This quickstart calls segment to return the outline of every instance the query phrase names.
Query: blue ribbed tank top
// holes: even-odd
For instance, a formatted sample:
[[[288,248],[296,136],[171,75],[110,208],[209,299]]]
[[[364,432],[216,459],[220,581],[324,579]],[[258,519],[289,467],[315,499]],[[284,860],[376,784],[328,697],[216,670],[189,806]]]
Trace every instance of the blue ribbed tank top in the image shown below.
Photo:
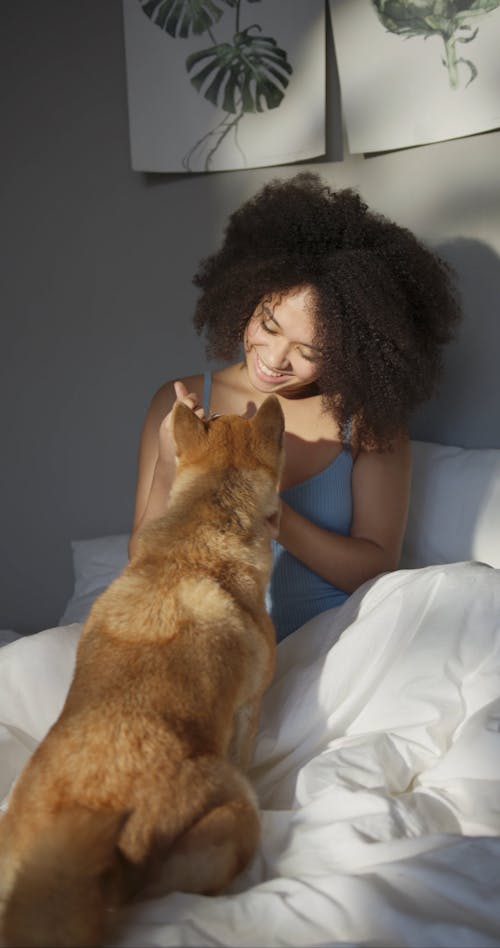
[[[340,605],[348,598],[348,594],[329,583],[288,552],[280,543],[272,540],[273,564],[271,578],[267,593],[267,606],[274,623],[278,642],[319,613]],[[284,502],[297,512],[323,528],[346,536],[350,533],[352,514],[352,489],[351,485],[353,461],[349,446],[345,445],[342,451],[328,467],[304,481],[282,491],[281,496]],[[210,410],[211,375],[208,371],[204,377],[203,406],[208,417]]]

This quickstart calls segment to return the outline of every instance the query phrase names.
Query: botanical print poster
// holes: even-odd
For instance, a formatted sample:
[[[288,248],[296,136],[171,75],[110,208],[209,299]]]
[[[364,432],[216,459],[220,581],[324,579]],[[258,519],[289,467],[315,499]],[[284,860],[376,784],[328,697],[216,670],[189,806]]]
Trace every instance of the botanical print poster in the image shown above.
[[[125,44],[132,168],[139,171],[176,172],[219,171],[290,163],[324,154],[325,90],[325,21],[324,0],[153,0],[123,0]]]
[[[376,152],[461,137],[500,127],[500,0],[346,0],[329,0],[334,40],[339,72],[343,113],[350,153]]]

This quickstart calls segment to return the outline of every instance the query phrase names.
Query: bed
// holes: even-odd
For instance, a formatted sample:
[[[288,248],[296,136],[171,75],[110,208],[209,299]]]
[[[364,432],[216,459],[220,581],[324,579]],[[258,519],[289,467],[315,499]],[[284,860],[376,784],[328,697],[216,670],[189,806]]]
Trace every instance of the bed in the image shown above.
[[[500,934],[500,450],[469,450],[413,441],[414,470],[410,511],[401,569],[368,582],[341,607],[315,618],[279,644],[276,677],[266,696],[251,775],[262,809],[262,842],[255,859],[227,893],[217,899],[176,893],[139,902],[120,912],[118,928],[106,944],[120,946],[408,946],[498,947]],[[7,644],[0,649],[0,794],[4,806],[16,775],[59,712],[70,681],[80,629],[91,602],[121,568],[127,555],[125,535],[74,542],[75,590],[57,627]]]

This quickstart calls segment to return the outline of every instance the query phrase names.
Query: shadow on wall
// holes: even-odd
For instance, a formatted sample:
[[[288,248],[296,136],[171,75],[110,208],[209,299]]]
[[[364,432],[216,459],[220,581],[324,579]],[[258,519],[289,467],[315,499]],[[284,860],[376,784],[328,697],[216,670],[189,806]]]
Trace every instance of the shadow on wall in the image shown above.
[[[417,412],[411,426],[411,436],[415,439],[471,448],[500,448],[500,380],[499,363],[500,341],[500,320],[498,316],[498,302],[500,298],[500,258],[488,245],[480,241],[461,238],[444,242],[434,248],[456,271],[461,295],[464,317],[456,340],[447,347],[444,354],[445,371],[439,394]]]

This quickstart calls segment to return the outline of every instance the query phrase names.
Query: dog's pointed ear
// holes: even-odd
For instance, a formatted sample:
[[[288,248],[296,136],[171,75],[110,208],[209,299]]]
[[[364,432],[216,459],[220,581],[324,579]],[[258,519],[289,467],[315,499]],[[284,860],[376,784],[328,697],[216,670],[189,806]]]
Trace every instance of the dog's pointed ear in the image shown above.
[[[189,451],[196,451],[204,448],[207,435],[207,430],[203,421],[189,408],[180,401],[173,407],[172,424],[172,429],[178,457]]]
[[[268,463],[275,466],[282,451],[284,428],[285,424],[283,412],[278,398],[274,395],[269,395],[259,408],[252,421],[254,428],[255,443],[258,454]]]

